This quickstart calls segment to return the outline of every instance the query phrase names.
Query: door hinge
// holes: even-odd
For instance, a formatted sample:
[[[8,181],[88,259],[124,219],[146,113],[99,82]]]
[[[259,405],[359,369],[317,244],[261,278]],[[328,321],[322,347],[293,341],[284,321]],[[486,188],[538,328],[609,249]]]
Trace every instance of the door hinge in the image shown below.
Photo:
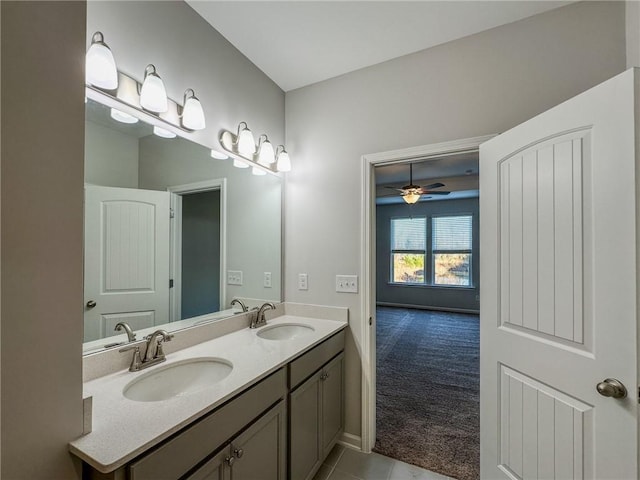
[[[170,208],[169,214],[170,212],[170,218],[175,218],[175,212],[173,208]]]
[[[169,288],[173,288],[174,284],[174,280],[173,279],[169,279]]]
[[[371,315],[369,318],[369,326],[372,326],[373,323],[373,319]]]

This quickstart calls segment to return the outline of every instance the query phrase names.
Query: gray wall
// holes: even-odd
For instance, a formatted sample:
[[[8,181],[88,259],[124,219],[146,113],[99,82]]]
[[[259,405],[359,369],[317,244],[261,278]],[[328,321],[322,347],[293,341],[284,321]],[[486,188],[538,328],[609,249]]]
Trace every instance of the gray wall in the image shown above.
[[[479,302],[476,298],[480,291],[479,252],[479,203],[477,198],[442,201],[419,202],[411,206],[410,214],[408,204],[380,205],[376,207],[376,299],[378,303],[409,306],[462,310],[479,312]],[[472,263],[471,267],[473,288],[457,287],[402,285],[390,283],[390,227],[391,219],[395,217],[445,215],[453,215],[457,214],[473,214]]]
[[[360,295],[335,293],[335,274],[359,274],[361,253],[361,155],[502,132],[625,70],[625,2],[581,2],[539,15],[287,93],[286,101],[287,145],[294,165],[286,180],[285,233],[285,297],[286,301],[349,307],[352,335],[348,342],[346,356],[346,433],[360,436],[361,417],[359,338],[363,321]],[[297,273],[309,274],[309,291],[297,290]]]
[[[85,181],[91,184],[104,186],[130,188],[138,188],[138,165],[139,143],[137,138],[87,120],[85,124]]]
[[[8,2],[1,2],[1,94],[2,99],[1,192],[1,298],[2,310],[1,367],[1,413],[2,479],[79,479],[78,465],[67,451],[67,443],[82,434],[82,259],[84,104],[85,2]]]
[[[189,318],[220,310],[220,191],[210,191],[182,196],[182,306],[181,310],[182,318]]]

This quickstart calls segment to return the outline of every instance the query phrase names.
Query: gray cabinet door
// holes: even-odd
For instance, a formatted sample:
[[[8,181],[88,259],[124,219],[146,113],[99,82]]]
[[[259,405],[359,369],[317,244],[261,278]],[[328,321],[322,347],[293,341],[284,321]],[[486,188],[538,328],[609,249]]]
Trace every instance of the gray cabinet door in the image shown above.
[[[290,394],[290,479],[295,480],[305,480],[311,478],[322,462],[319,429],[320,429],[321,381],[321,371],[318,371],[310,378]]]
[[[230,469],[230,480],[286,480],[286,401],[281,401],[266,414],[233,441],[230,446],[230,454],[235,457],[235,461]]]
[[[322,458],[324,460],[331,450],[343,431],[344,423],[344,387],[343,372],[344,354],[342,353],[322,368],[323,375],[321,375],[322,381],[321,389],[322,393],[321,416]]]
[[[186,480],[225,480],[225,469],[229,456],[228,448],[226,448],[208,461],[194,473],[186,477]]]

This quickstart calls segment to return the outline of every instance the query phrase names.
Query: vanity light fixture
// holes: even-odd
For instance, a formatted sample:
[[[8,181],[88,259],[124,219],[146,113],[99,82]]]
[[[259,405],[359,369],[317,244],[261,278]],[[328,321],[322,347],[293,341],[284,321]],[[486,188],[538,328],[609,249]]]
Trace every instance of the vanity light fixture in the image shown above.
[[[202,106],[198,98],[196,97],[193,89],[187,89],[184,94],[184,105],[182,111],[182,126],[191,130],[201,130],[205,128],[205,118]]]
[[[258,163],[262,165],[267,167],[275,162],[275,155],[273,147],[266,134],[262,134],[259,138],[258,143]]]
[[[257,176],[261,176],[266,175],[266,171],[254,166],[253,168],[252,166],[252,174]]]
[[[221,152],[212,149],[210,155],[213,158],[219,160],[226,160],[230,157],[229,156]]]
[[[153,132],[155,135],[160,137],[169,139],[176,138],[177,135],[174,133],[161,127],[155,126],[153,128]]]
[[[157,113],[165,113],[168,109],[168,103],[166,90],[163,81],[157,73],[154,64],[149,64],[145,69],[145,74],[143,83],[140,92],[140,105],[146,110]]]
[[[116,64],[112,53],[110,49],[104,41],[104,36],[99,30],[92,35],[92,42],[86,54],[86,82],[99,88],[110,90],[115,90],[118,86],[118,74]]]
[[[114,108],[111,108],[110,113],[111,118],[119,122],[129,124],[134,124],[138,122],[138,118]]]
[[[278,145],[276,152],[276,168],[278,172],[286,172],[291,171],[291,163],[290,158],[283,145]]]
[[[246,122],[243,121],[239,124],[236,138],[236,142],[237,151],[243,156],[248,158],[252,158],[255,153],[256,149],[255,142],[253,135]]]

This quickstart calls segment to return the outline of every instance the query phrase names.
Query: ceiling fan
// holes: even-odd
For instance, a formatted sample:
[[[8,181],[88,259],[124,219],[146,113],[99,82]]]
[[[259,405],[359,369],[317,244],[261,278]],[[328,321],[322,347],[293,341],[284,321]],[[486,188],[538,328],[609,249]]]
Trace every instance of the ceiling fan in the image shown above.
[[[399,192],[406,203],[410,204],[414,204],[420,199],[421,195],[447,195],[451,193],[448,191],[436,191],[432,189],[444,187],[445,185],[439,182],[434,183],[421,187],[413,184],[412,171],[412,163],[409,164],[410,170],[410,175],[409,184],[399,188],[391,187],[389,186],[385,187]]]

